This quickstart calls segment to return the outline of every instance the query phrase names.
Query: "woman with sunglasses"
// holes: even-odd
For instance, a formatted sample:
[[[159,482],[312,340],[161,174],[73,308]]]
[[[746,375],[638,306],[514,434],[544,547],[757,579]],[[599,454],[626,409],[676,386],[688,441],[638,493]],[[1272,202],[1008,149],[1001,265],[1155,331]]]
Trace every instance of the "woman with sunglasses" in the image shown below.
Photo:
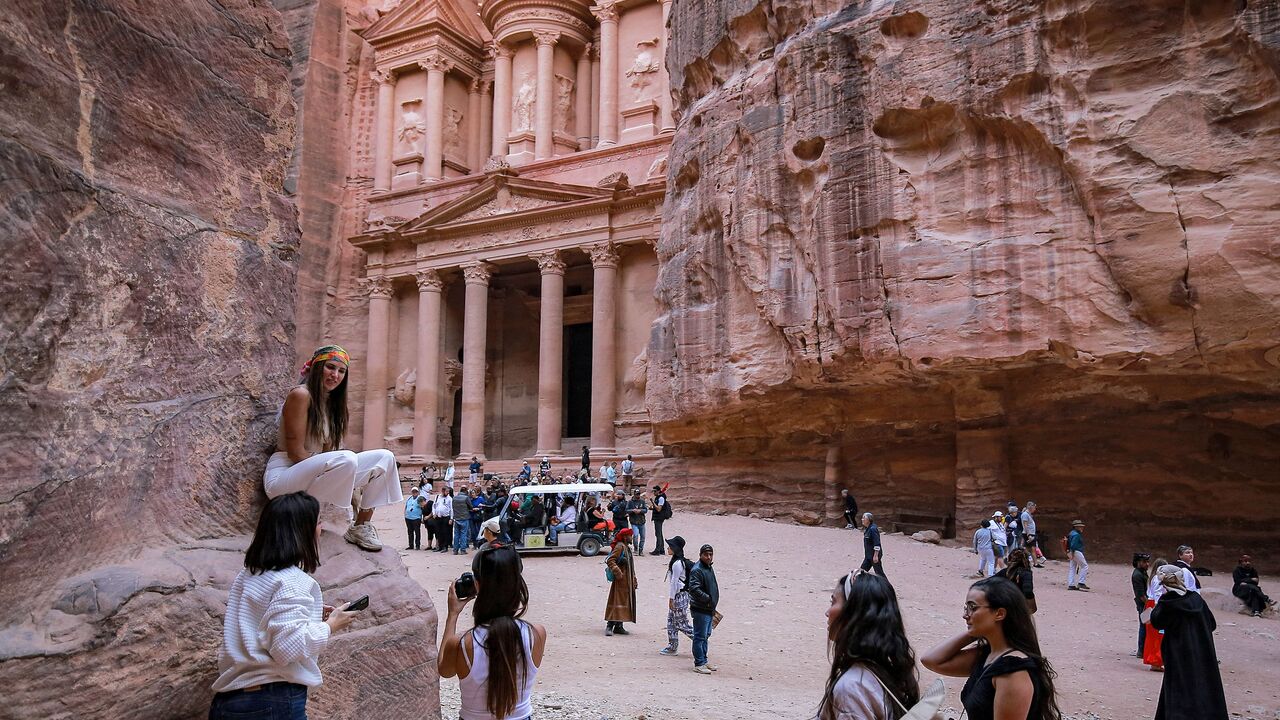
[[[882,577],[855,570],[837,581],[827,613],[828,637],[832,666],[817,716],[817,720],[896,720],[920,699],[914,653],[908,641],[895,592],[889,582]]]
[[[968,630],[933,648],[920,659],[927,669],[942,675],[968,678],[961,694],[961,701],[970,720],[1061,720],[1061,712],[1057,705],[1053,680],[1057,675],[1041,653],[1035,628],[1023,594],[1019,587],[1004,578],[995,577],[982,580],[971,586],[962,611]]]

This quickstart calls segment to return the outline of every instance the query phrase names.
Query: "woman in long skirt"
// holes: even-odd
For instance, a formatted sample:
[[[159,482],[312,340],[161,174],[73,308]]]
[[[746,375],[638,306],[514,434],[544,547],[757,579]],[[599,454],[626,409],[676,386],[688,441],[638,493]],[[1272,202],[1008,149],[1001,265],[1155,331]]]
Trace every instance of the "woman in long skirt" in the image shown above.
[[[607,566],[612,575],[612,579],[605,613],[606,625],[606,636],[617,634],[626,635],[630,633],[622,627],[624,622],[636,623],[636,592],[638,585],[634,565],[634,555],[631,545],[633,534],[631,528],[624,528],[616,534],[613,544],[613,549],[607,560]]]

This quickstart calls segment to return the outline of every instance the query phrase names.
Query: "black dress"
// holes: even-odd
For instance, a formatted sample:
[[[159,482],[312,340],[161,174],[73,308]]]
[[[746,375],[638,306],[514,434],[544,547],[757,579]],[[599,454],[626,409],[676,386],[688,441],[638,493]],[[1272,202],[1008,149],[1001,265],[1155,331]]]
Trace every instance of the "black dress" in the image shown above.
[[[993,720],[996,692],[993,678],[1021,671],[1028,671],[1033,681],[1034,694],[1027,718],[1039,717],[1037,710],[1043,701],[1043,690],[1037,678],[1037,662],[1031,658],[1006,655],[1000,657],[988,666],[984,666],[991,650],[984,645],[981,649],[968,679],[961,692],[961,701],[969,719],[974,720]]]
[[[1151,614],[1151,626],[1164,632],[1161,653],[1166,665],[1155,720],[1228,720],[1228,713],[1212,634],[1216,627],[1216,620],[1199,593],[1189,592],[1181,596],[1174,592],[1166,592],[1156,605]]]

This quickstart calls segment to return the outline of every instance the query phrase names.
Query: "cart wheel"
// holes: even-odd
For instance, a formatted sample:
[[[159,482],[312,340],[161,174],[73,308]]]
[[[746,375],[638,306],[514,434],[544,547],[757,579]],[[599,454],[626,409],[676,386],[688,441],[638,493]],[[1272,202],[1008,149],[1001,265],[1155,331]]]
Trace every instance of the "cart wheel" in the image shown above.
[[[578,547],[580,554],[584,557],[592,557],[598,554],[601,548],[601,543],[596,537],[586,537],[579,542]]]

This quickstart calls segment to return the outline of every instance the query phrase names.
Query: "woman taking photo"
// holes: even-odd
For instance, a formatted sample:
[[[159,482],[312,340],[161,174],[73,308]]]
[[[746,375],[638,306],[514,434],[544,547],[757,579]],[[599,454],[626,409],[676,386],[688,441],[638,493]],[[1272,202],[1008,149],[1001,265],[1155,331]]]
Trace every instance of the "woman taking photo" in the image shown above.
[[[322,684],[317,659],[332,634],[348,626],[355,614],[323,605],[320,587],[310,574],[319,566],[319,502],[312,496],[300,492],[277,496],[264,507],[242,569],[230,588],[218,661],[219,675],[213,686],[214,696],[209,715],[210,720],[250,717],[267,717],[304,720],[308,688]]]
[[[920,698],[914,654],[908,642],[895,592],[889,582],[882,577],[855,570],[837,580],[827,614],[828,637],[832,666],[817,716],[818,720],[895,720],[903,716]]]
[[[349,355],[340,346],[330,345],[318,348],[303,369],[301,383],[287,395],[278,420],[278,441],[276,451],[268,461],[263,482],[266,495],[272,498],[289,493],[306,492],[321,502],[357,510],[355,494],[359,492],[358,511],[344,535],[345,540],[366,550],[377,551],[383,547],[371,522],[374,507],[403,502],[398,471],[393,454],[385,449],[373,449],[358,453],[340,449],[348,420],[347,399]]]
[[[1057,706],[1053,680],[1056,674],[1040,652],[1037,635],[1021,589],[1003,578],[989,578],[972,584],[964,605],[963,614],[968,630],[930,650],[922,659],[922,665],[940,675],[969,678],[961,692],[961,701],[970,720],[1023,720],[1061,720],[1061,712]]]
[[[461,699],[460,720],[523,720],[532,716],[531,695],[546,646],[545,627],[521,620],[528,606],[528,588],[522,576],[522,563],[516,551],[510,546],[496,545],[483,550],[474,557],[472,565],[476,593],[473,611],[474,627],[460,635],[456,630],[458,618],[470,598],[458,598],[455,585],[450,585],[447,616],[439,650],[439,673],[442,678],[458,676]]]
[[[636,623],[636,592],[638,585],[634,570],[632,544],[633,532],[629,527],[618,531],[613,542],[613,548],[606,562],[611,581],[605,615],[606,623],[606,636],[631,634],[622,627],[624,622]]]

